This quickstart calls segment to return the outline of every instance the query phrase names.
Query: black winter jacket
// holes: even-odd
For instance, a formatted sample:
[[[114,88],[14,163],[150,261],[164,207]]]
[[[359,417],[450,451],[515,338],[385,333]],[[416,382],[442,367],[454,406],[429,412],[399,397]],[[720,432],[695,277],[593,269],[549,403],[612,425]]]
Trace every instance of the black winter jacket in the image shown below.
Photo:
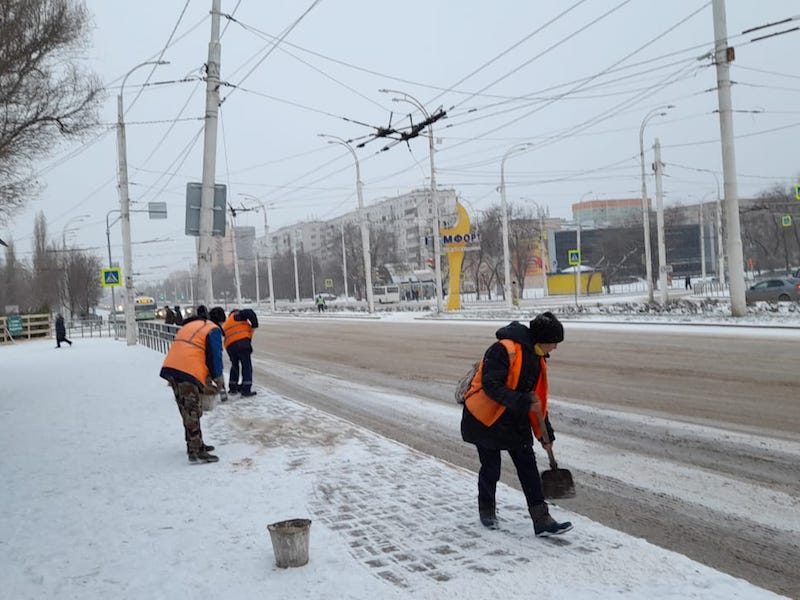
[[[507,408],[494,424],[488,427],[476,419],[464,405],[462,415],[461,430],[464,441],[489,449],[507,449],[533,445],[533,436],[528,414],[531,397],[531,391],[535,388],[540,372],[539,358],[534,349],[529,327],[515,321],[495,332],[498,340],[508,339],[521,344],[523,357],[519,381],[516,389],[506,388],[506,382],[510,365],[507,351],[499,341],[495,343],[485,352],[482,376],[482,383],[484,390],[489,397]],[[545,422],[551,440],[556,439],[547,416]]]

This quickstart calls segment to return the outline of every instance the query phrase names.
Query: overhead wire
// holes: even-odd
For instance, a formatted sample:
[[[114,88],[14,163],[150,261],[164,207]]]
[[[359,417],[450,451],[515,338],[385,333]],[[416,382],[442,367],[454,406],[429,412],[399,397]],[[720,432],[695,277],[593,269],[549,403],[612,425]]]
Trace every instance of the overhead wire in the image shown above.
[[[190,0],[186,0],[186,1],[170,34],[166,42],[155,60],[157,63],[161,61],[173,38],[181,22],[190,3]],[[139,89],[139,90],[133,100],[128,105],[126,112],[130,111],[143,92],[144,87]],[[157,64],[153,64],[145,80],[145,85],[149,82],[155,70],[159,65]]]
[[[284,31],[277,42],[273,44],[270,48],[258,62],[242,77],[236,85],[234,85],[232,91],[220,100],[220,104],[224,103],[236,90],[236,87],[242,83],[271,55],[274,50],[302,21],[322,0],[313,0],[310,6],[288,27]],[[229,18],[234,18],[231,16],[225,15]]]

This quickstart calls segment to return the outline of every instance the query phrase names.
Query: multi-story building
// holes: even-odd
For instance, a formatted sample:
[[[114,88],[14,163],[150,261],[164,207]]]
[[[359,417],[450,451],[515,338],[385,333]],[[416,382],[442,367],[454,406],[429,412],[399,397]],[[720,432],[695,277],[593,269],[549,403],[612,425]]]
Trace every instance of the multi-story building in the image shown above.
[[[642,221],[642,202],[641,198],[626,199],[590,200],[572,204],[572,212],[574,220],[582,226],[603,227],[619,226],[637,220]],[[648,209],[651,205],[651,201],[648,197]]]
[[[212,256],[212,264],[225,266],[226,267],[233,268],[233,239],[236,239],[236,248],[239,261],[252,261],[255,257],[255,227],[251,226],[237,226],[234,232],[231,227],[226,227],[225,233],[225,237],[213,237],[211,246]]]
[[[421,268],[427,267],[427,258],[432,256],[432,236],[434,213],[430,189],[423,189],[380,200],[364,208],[370,229],[392,233],[396,244],[395,253],[399,261]],[[359,224],[358,210],[354,210],[331,220],[302,222],[269,232],[274,254],[291,250],[292,235],[297,235],[298,248],[306,252],[316,253],[332,247],[339,238],[343,225]],[[456,192],[452,189],[444,189],[437,192],[442,223],[446,224],[456,213]]]

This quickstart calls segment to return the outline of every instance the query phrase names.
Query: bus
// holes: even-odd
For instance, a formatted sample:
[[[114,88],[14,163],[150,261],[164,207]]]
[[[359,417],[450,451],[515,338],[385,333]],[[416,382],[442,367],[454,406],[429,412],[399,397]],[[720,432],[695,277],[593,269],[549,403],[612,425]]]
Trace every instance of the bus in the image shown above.
[[[151,297],[140,296],[135,298],[134,305],[134,314],[136,320],[151,320],[156,318],[156,312],[157,308],[155,299]]]
[[[373,287],[373,300],[382,304],[387,303],[395,303],[400,301],[400,291],[398,285],[377,285]]]

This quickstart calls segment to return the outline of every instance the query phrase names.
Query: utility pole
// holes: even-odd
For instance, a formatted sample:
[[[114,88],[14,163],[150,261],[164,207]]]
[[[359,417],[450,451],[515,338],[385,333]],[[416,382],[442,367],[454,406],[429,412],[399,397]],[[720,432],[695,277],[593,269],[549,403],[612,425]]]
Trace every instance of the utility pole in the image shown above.
[[[717,86],[722,152],[723,182],[726,210],[726,235],[731,303],[731,314],[735,317],[746,316],[743,254],[740,226],[732,111],[730,68],[729,64],[734,58],[734,49],[727,44],[727,29],[725,4],[724,0],[712,0],[715,46],[715,59],[717,79]]]
[[[242,303],[241,294],[240,275],[238,261],[238,254],[236,240],[236,220],[235,222],[236,215],[235,210],[231,207],[231,238],[234,267],[234,280],[235,286],[237,307],[240,308]]]
[[[208,48],[208,59],[206,65],[206,95],[202,184],[199,235],[197,245],[198,273],[198,302],[210,306],[214,302],[211,267],[212,253],[211,247],[212,239],[216,161],[217,131],[218,121],[221,49],[219,40],[221,0],[212,0],[211,19],[211,37]]]
[[[659,280],[660,300],[663,307],[668,303],[667,282],[667,271],[665,241],[662,178],[661,147],[659,139],[656,137],[654,145],[654,165],[657,208],[657,237],[659,268]]]
[[[344,287],[345,302],[347,303],[349,300],[348,288],[347,275],[347,269],[346,250],[344,232],[344,221],[341,221],[340,224],[341,235],[342,257],[342,264]]]
[[[706,273],[705,241],[704,228],[704,204],[701,199],[699,214],[700,234],[701,264],[701,278],[705,283]]]
[[[429,145],[430,175],[430,191],[433,208],[434,225],[432,229],[434,253],[434,265],[436,289],[436,300],[437,314],[441,314],[443,310],[443,291],[441,265],[441,224],[440,209],[436,186],[434,162],[434,149],[433,123],[440,118],[445,117],[446,113],[440,109],[432,116],[418,99],[402,91],[385,89],[381,89],[380,92],[391,92],[401,94],[403,98],[393,98],[393,101],[405,101],[415,106],[425,117],[424,122],[417,125],[414,131],[418,132],[427,127],[428,131]]]
[[[300,302],[299,281],[298,273],[297,252],[297,230],[292,231],[292,247],[294,267],[294,276],[296,296],[296,302],[298,306]]]

